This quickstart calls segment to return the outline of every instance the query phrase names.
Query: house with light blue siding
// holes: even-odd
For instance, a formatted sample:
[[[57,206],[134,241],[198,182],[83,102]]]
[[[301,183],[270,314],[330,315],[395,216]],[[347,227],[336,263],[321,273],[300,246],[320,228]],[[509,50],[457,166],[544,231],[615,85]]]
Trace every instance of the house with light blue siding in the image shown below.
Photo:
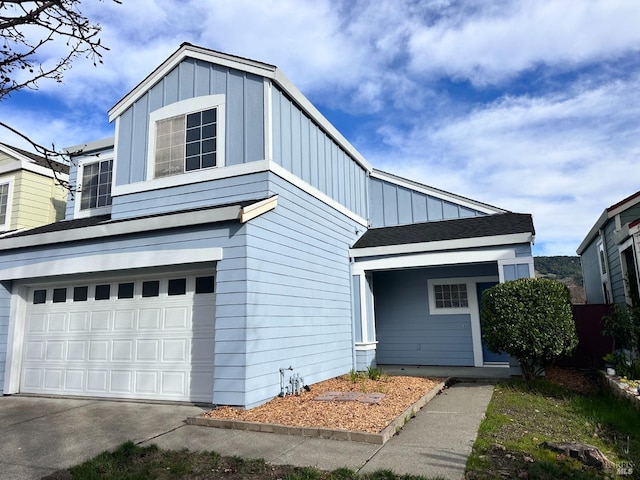
[[[592,304],[618,304],[629,303],[640,298],[640,267],[640,192],[636,192],[604,210],[581,243],[576,252],[580,256],[586,297],[586,302]]]
[[[69,147],[75,157],[69,178],[79,191],[68,200],[65,221],[4,236],[0,241],[0,385],[3,394],[23,393],[199,402],[252,408],[292,388],[292,381],[301,377],[306,385],[375,365],[441,365],[509,368],[509,359],[483,348],[478,303],[483,289],[509,279],[533,276],[533,224],[530,214],[517,214],[375,169],[275,66],[185,43],[109,111],[115,137]]]

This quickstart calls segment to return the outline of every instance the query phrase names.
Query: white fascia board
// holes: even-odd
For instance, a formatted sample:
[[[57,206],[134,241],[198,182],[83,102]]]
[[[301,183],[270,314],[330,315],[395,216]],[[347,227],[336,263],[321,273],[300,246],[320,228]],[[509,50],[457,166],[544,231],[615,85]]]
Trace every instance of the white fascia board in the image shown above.
[[[314,121],[326,132],[353,158],[369,173],[373,170],[372,166],[362,155],[324,116],[302,93],[279,69],[276,69],[274,80],[310,117]]]
[[[175,52],[114,106],[108,112],[110,122],[127,110],[132,104],[166,75],[182,61],[186,58],[191,58],[208,62],[269,78],[274,78],[274,74],[276,67],[263,63],[214,51],[188,44],[184,44]]]
[[[316,198],[327,205],[360,224],[366,228],[369,226],[367,220],[361,217],[327,195],[306,182],[275,162],[269,162],[269,169],[278,176]]]
[[[218,261],[223,258],[223,249],[219,247],[206,247],[208,248],[190,249],[153,250],[141,252],[127,252],[92,255],[46,261],[0,270],[3,279],[10,280],[24,279],[85,273],[98,273],[129,269],[190,264],[195,263]]]
[[[348,254],[354,258],[389,255],[407,254],[427,252],[477,248],[516,244],[531,243],[533,239],[532,233],[520,233],[515,234],[479,237],[464,239],[448,240],[397,245],[364,248],[350,249]]]
[[[489,262],[494,262],[507,259],[516,258],[515,253],[513,249],[506,248],[504,249],[480,250],[424,253],[356,262],[352,264],[352,274],[357,275],[368,271],[400,269],[418,267],[424,267],[474,263]]]
[[[43,233],[13,238],[6,238],[0,242],[0,251],[28,247],[92,239],[150,231],[205,224],[238,219],[241,207],[236,204],[231,206],[156,216],[137,219],[118,221],[67,230]]]
[[[610,217],[607,210],[604,210],[596,222],[589,231],[575,252],[579,255],[583,255],[582,254],[586,249],[594,240],[599,234],[600,229],[606,224]]]
[[[464,207],[474,209],[488,214],[505,213],[508,211],[480,202],[432,187],[420,183],[378,170],[371,171],[371,177],[380,179],[401,186],[410,190],[414,190],[424,194],[438,198]]]

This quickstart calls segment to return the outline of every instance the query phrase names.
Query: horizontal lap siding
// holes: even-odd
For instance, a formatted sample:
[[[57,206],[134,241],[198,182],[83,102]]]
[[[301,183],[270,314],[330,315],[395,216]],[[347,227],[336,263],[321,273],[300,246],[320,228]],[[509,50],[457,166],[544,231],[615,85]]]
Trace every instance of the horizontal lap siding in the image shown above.
[[[469,366],[474,365],[470,314],[440,315],[431,315],[429,309],[427,280],[431,278],[497,276],[495,267],[475,266],[427,269],[419,269],[404,271],[374,272],[373,282],[375,295],[376,333],[378,342],[376,354],[377,364],[442,365]]]
[[[377,178],[369,178],[369,185],[371,219],[372,227],[390,226],[441,220],[445,219],[462,218],[484,214],[481,212],[453,203]]]
[[[228,204],[242,201],[263,199],[269,197],[271,193],[268,188],[267,173],[251,174],[174,187],[146,192],[136,193],[118,196],[112,207],[112,218],[117,219],[156,214],[203,207]]]
[[[326,133],[277,88],[273,88],[272,103],[273,160],[304,181],[363,218],[367,218],[366,189],[367,176],[365,170],[352,158]]]
[[[26,171],[21,171],[16,175],[13,189],[14,195],[10,220],[12,229],[31,228],[45,224],[51,223],[64,218],[65,206],[67,190],[55,183],[54,179]]]
[[[216,343],[223,342],[234,338],[239,340],[230,354],[228,347],[214,352],[214,402],[236,405],[242,405],[244,400],[246,359],[243,340],[246,330],[245,324],[246,312],[246,277],[245,272],[246,256],[244,227],[237,222],[224,223],[188,228],[176,231],[152,232],[148,235],[137,234],[87,242],[75,242],[63,245],[19,250],[9,255],[3,255],[0,261],[0,269],[68,258],[80,258],[88,255],[191,249],[207,247],[223,247],[223,259],[216,264]],[[0,352],[6,351],[6,339],[10,301],[10,297],[3,288],[0,292]],[[4,371],[5,354],[0,353],[0,371]],[[86,272],[90,271],[89,264]]]
[[[249,222],[247,230],[247,388],[246,404],[250,406],[264,402],[279,393],[280,385],[279,369],[293,366],[293,372],[287,371],[286,382],[292,373],[301,375],[308,385],[348,372],[353,366],[350,272],[348,249],[355,239],[356,224],[273,174],[272,190],[279,194],[278,206],[273,210]]]

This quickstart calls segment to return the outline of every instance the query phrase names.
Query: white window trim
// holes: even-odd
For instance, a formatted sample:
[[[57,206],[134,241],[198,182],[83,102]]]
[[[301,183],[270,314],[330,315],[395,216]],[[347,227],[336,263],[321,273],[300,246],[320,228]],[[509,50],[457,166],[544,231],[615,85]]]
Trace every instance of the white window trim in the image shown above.
[[[445,278],[441,279],[427,279],[428,289],[429,315],[442,315],[465,314],[471,313],[473,305],[471,292],[475,287],[475,283],[468,278]],[[435,286],[442,285],[452,285],[465,284],[467,289],[467,307],[444,308],[436,306],[435,299]]]
[[[637,267],[638,266],[635,247],[633,242],[633,238],[628,238],[626,241],[618,246],[618,252],[624,286],[625,297],[627,304],[632,305],[631,292],[628,282],[628,270],[624,259],[623,254],[627,249],[631,249],[631,254],[633,257],[633,264],[636,271],[637,286],[640,291],[640,276]]]
[[[499,280],[500,284],[505,282],[504,273],[504,267],[507,265],[512,265],[527,264],[529,268],[529,278],[533,278],[535,275],[534,257],[531,256],[527,257],[515,257],[510,259],[502,260],[498,260]]]
[[[78,161],[76,183],[80,188],[76,189],[74,201],[74,218],[85,218],[93,216],[102,215],[111,213],[112,206],[110,205],[102,207],[90,208],[83,210],[80,209],[81,204],[82,188],[81,182],[83,177],[83,172],[85,165],[87,165],[108,160],[112,160],[112,169],[111,192],[112,202],[114,197],[113,192],[115,176],[115,167],[114,152],[109,152],[107,153],[84,157]]]
[[[10,228],[13,204],[13,192],[15,180],[15,176],[8,176],[6,177],[0,177],[0,185],[8,184],[7,199],[7,208],[6,212],[5,221],[3,224],[0,224],[0,233],[9,230]]]
[[[215,95],[201,96],[188,99],[168,105],[152,112],[149,116],[147,161],[147,170],[146,182],[150,188],[163,188],[192,183],[201,179],[203,171],[214,170],[225,166],[225,95],[219,94]],[[206,110],[211,108],[217,108],[216,157],[216,166],[164,177],[155,178],[155,151],[157,123],[158,121],[180,115],[185,115]]]

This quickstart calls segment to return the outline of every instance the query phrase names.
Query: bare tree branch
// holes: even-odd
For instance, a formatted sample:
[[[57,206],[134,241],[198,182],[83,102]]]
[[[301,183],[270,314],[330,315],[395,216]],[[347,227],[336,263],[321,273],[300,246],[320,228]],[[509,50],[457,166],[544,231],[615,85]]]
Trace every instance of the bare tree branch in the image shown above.
[[[82,56],[92,61],[95,67],[102,62],[102,54],[109,49],[102,44],[99,36],[101,29],[100,25],[92,23],[80,10],[82,0],[8,0],[0,2],[0,101],[23,88],[37,90],[39,81],[46,79],[61,82],[65,71],[71,68],[73,61]],[[0,126],[25,140],[44,158],[54,174],[57,182],[73,193],[74,186],[60,178],[60,171],[55,167],[57,163],[69,164],[72,160],[69,153],[56,150],[55,146],[48,148],[36,143],[27,136],[4,122],[0,122]],[[42,48],[53,42],[65,44],[64,54],[60,58],[47,61],[41,56]],[[100,0],[120,4],[122,0]]]

